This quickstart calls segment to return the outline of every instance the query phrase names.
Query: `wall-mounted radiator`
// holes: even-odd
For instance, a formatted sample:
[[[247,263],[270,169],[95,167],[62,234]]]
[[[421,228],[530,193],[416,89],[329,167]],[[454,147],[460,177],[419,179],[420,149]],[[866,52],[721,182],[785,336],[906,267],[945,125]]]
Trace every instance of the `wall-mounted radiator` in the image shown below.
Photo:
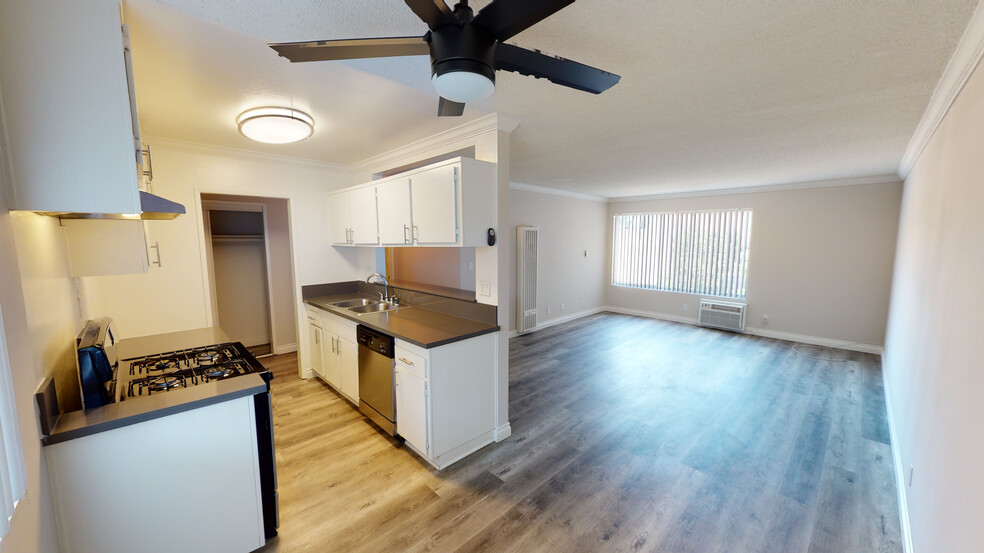
[[[537,324],[538,228],[521,226],[517,230],[517,332],[521,333],[533,330]]]
[[[739,332],[744,332],[745,322],[746,304],[705,299],[700,300],[698,323],[701,325]]]

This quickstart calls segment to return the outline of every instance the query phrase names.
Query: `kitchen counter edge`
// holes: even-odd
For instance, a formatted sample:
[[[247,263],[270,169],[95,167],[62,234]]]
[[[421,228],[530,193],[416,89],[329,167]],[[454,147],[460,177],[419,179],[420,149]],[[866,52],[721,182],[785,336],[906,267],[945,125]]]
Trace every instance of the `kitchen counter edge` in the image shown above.
[[[405,341],[425,349],[429,349],[472,338],[500,331],[501,327],[497,325],[487,325],[459,317],[428,310],[422,307],[410,305],[400,307],[433,313],[435,318],[446,318],[466,320],[472,323],[484,326],[479,329],[455,335],[444,339],[432,341],[424,341],[394,331],[386,325],[375,324],[370,317],[356,315],[343,308],[332,307],[331,303],[353,299],[364,298],[364,295],[356,294],[345,294],[343,295],[317,297],[305,299],[304,303],[331,314],[339,316],[400,340]],[[399,309],[388,315],[399,317]]]
[[[181,390],[182,395],[188,396],[177,403],[162,406],[162,403],[175,399],[175,392],[117,403],[113,403],[88,411],[77,411],[61,414],[50,435],[41,437],[42,446],[48,446],[91,435],[204,407],[266,392],[269,386],[260,374],[250,374],[222,381],[215,382],[215,388],[198,386]]]

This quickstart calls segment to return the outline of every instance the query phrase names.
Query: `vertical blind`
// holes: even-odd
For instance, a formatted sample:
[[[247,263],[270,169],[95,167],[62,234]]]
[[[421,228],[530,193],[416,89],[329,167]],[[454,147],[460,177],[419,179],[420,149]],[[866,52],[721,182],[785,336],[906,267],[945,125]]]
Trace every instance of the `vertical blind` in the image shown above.
[[[0,311],[0,539],[10,530],[10,522],[16,503],[24,494],[26,483],[24,460],[19,434],[9,362],[2,319],[2,311]]]
[[[749,246],[752,212],[748,209],[733,210],[626,214],[616,215],[614,220],[612,285],[618,286],[744,299],[746,290]]]

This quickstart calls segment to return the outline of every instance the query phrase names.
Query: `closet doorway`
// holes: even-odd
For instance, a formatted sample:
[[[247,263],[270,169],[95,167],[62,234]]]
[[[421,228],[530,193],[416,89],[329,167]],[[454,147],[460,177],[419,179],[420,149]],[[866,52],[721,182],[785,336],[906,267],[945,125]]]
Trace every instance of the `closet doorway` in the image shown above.
[[[286,199],[202,194],[203,221],[206,255],[208,259],[213,321],[234,341],[241,342],[258,357],[296,348],[296,334],[294,322],[293,281],[290,258],[290,241],[287,203]]]

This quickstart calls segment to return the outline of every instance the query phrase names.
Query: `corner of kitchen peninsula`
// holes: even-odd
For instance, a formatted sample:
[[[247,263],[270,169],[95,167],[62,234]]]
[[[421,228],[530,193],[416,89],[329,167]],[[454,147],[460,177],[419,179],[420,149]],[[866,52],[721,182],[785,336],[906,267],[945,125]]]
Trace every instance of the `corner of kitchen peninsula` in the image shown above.
[[[142,551],[163,552],[182,550],[250,552],[277,534],[278,523],[275,458],[269,380],[273,377],[240,342],[232,342],[221,329],[213,327],[116,341],[111,318],[88,321],[76,340],[83,410],[59,414],[53,383],[48,378],[36,393],[51,486],[57,505],[58,530],[66,551],[117,551],[119,543],[143,543]],[[154,533],[160,522],[135,505],[149,505],[167,512],[181,512],[180,521],[201,520],[219,511],[224,515],[196,532],[171,532],[149,542],[143,538]],[[113,531],[92,531],[104,527],[107,520],[113,520]]]
[[[383,431],[402,437],[409,449],[440,470],[495,441],[497,384],[497,307],[476,303],[473,292],[409,283],[386,282],[382,284],[354,281],[302,286],[302,293],[307,311],[309,359],[308,370],[326,382]]]

